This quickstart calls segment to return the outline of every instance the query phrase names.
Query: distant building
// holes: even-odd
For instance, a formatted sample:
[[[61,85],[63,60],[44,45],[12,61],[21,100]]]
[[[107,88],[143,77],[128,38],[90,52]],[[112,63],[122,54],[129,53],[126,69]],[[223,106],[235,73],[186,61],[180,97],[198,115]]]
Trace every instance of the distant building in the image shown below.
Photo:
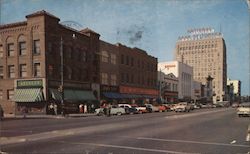
[[[233,100],[236,101],[240,101],[241,93],[241,81],[239,80],[232,80],[228,78],[227,81],[227,85],[231,85],[232,83],[233,89]]]
[[[190,66],[181,62],[177,61],[172,61],[170,62],[162,62],[158,63],[158,71],[163,72],[166,74],[170,74],[171,73],[175,75],[178,79],[178,99],[182,100],[191,101],[189,100],[193,99],[193,68]]]
[[[223,101],[225,98],[227,73],[226,50],[226,46],[222,34],[218,32],[214,32],[214,29],[208,28],[202,28],[200,29],[194,29],[188,30],[188,36],[180,36],[176,43],[175,54],[175,58],[177,61],[185,63],[193,67],[194,79],[204,84],[206,83],[206,77],[210,76],[215,79],[212,81],[214,94],[213,99],[215,101]]]
[[[162,99],[166,102],[178,102],[178,78],[172,73],[166,74],[162,72],[158,71],[158,75],[159,91]]]

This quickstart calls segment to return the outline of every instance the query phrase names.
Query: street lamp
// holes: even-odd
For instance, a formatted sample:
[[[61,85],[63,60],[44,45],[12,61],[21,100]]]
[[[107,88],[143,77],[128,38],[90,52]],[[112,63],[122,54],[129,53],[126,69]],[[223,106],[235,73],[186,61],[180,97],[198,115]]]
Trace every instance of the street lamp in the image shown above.
[[[64,103],[64,61],[63,46],[63,39],[61,35],[60,42],[60,53],[61,59],[60,57],[61,65],[60,71],[61,77],[61,85],[60,87],[62,99],[61,98],[61,103],[62,113],[61,111],[62,116],[65,116]],[[72,34],[72,38],[75,39],[76,37],[76,35],[74,34]]]

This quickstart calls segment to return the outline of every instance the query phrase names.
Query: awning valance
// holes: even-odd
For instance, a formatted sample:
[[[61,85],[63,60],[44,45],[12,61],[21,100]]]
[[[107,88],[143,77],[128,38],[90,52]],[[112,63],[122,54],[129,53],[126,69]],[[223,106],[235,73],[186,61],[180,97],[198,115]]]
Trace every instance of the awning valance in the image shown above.
[[[119,98],[123,98],[122,94],[113,92],[104,92],[103,95],[108,98],[119,99]]]
[[[44,98],[42,90],[39,88],[27,88],[23,89],[16,89],[14,96],[14,101],[17,102],[39,102],[44,101]]]
[[[96,100],[95,96],[94,96],[92,91],[85,91],[79,90],[65,89],[64,92],[64,98],[65,100],[78,101],[84,101],[88,100],[93,101],[91,100]],[[61,100],[62,98],[62,97],[61,93],[54,89],[50,89],[51,95],[53,99],[57,100]]]

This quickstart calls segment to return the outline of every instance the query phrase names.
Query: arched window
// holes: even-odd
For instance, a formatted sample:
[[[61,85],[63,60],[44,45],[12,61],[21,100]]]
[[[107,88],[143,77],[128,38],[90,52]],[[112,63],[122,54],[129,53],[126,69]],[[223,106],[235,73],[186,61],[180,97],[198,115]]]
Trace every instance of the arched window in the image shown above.
[[[26,45],[26,40],[24,35],[20,35],[18,38],[18,47],[19,55],[26,55],[27,54]]]
[[[15,55],[14,46],[14,39],[12,37],[8,37],[6,41],[7,47],[7,56],[9,56],[10,57]]]

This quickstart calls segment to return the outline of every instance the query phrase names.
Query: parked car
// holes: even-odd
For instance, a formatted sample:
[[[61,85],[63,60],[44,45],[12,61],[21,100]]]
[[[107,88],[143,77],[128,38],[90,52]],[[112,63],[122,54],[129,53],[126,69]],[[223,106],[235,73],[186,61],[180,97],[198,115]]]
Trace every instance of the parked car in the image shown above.
[[[165,106],[166,111],[171,111],[171,105],[173,104],[161,104]]]
[[[118,104],[118,106],[124,108],[126,113],[129,114],[134,114],[138,113],[138,109],[137,111],[136,107],[132,106],[129,104]]]
[[[147,113],[148,111],[147,107],[145,106],[147,105],[140,105],[142,106],[134,105],[132,106],[136,108],[138,113],[142,114],[143,113]]]
[[[250,116],[250,102],[246,102],[248,103],[244,103],[240,104],[238,108],[237,109],[237,113],[239,117],[246,116]]]
[[[239,103],[233,103],[232,106],[234,108],[238,108],[239,107]]]
[[[159,112],[160,111],[158,107],[151,104],[145,104],[147,108],[148,111],[151,112]]]
[[[112,105],[110,109],[110,114],[113,115],[119,115],[126,114],[126,113],[125,109],[116,105]],[[96,115],[100,115],[98,116],[103,115],[105,114],[104,110],[106,109],[104,108],[99,108],[95,109],[95,111]]]
[[[165,105],[160,105],[156,107],[160,108],[159,109],[159,112],[165,112],[167,110]]]
[[[189,104],[186,102],[180,102],[182,103],[178,103],[175,107],[175,112],[189,112],[191,109],[190,104]]]
[[[3,120],[4,116],[4,111],[1,105],[0,106],[0,120]]]

